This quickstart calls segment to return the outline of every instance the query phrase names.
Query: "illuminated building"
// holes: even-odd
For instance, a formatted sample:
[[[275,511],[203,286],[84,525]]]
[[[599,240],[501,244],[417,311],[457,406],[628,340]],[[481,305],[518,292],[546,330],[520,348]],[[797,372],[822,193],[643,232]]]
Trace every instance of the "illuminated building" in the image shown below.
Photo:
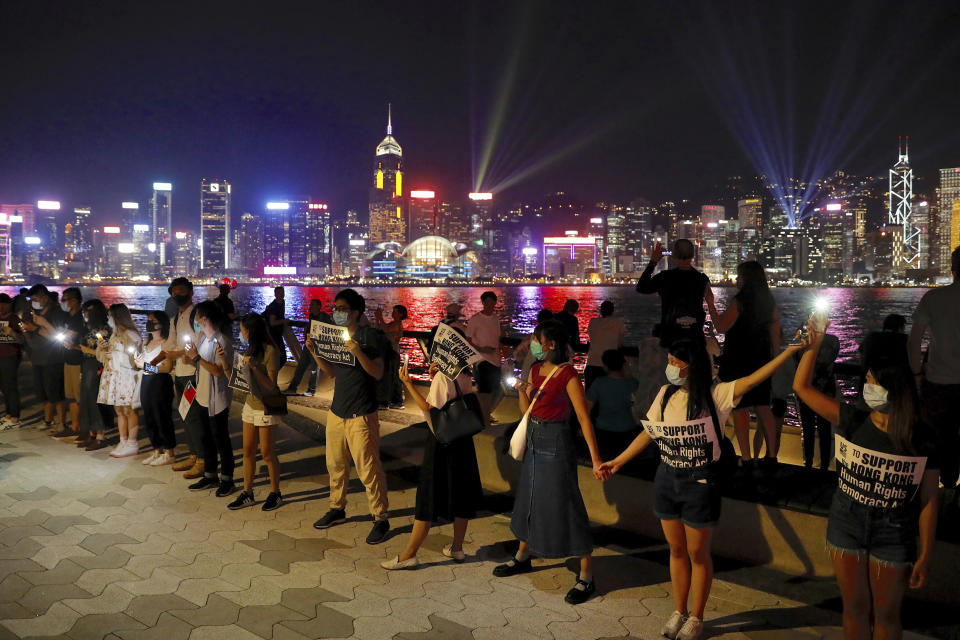
[[[217,276],[226,274],[230,264],[230,215],[231,185],[226,181],[203,179],[201,183],[201,220],[200,243],[200,269],[203,274]]]
[[[123,240],[121,227],[117,226],[105,226],[100,231],[100,236],[98,258],[96,268],[97,275],[104,277],[117,277],[122,276],[119,246]]]
[[[184,231],[174,231],[173,238],[173,251],[174,267],[177,274],[190,275],[196,275],[199,264],[199,259],[198,252],[200,241],[193,233]]]
[[[409,196],[408,236],[407,241],[412,242],[422,237],[437,235],[440,229],[436,193],[432,190],[411,190]]]
[[[240,236],[238,244],[241,268],[251,273],[261,273],[264,265],[264,226],[261,218],[246,211],[241,217],[240,230]]]
[[[428,280],[469,279],[475,275],[477,256],[475,250],[465,245],[455,245],[448,240],[438,236],[425,236],[414,241],[401,251],[401,273],[408,279]]]
[[[488,192],[473,192],[468,194],[470,232],[473,237],[477,237],[494,224],[493,203],[493,194]]]
[[[471,230],[470,216],[465,208],[460,203],[441,202],[439,206],[439,212],[440,232],[442,236],[449,239],[454,242],[459,242],[468,243],[472,241],[473,237]]]
[[[153,182],[153,193],[150,201],[152,232],[152,243],[156,246],[157,265],[162,266],[168,265],[168,246],[172,239],[172,184],[168,182]]]
[[[290,200],[285,211],[288,222],[286,245],[289,251],[288,258],[284,265],[297,267],[298,271],[307,265],[307,247],[314,239],[308,234],[307,229],[309,206],[309,199]]]
[[[719,281],[723,279],[723,250],[726,225],[722,225],[723,220],[709,218],[701,223],[700,263],[705,274],[713,281]]]
[[[843,203],[833,202],[815,210],[820,216],[821,248],[823,259],[823,267],[825,279],[832,281],[840,280],[844,274],[845,231],[847,227],[846,221],[847,215],[852,218],[852,214],[843,210]]]
[[[34,249],[25,243],[24,239],[28,228],[32,230],[34,204],[0,204],[0,214],[4,222],[0,222],[0,231],[2,235],[0,251],[5,256],[0,264],[0,274],[5,276],[22,275],[25,271],[25,262],[28,251]]]
[[[544,237],[542,247],[543,274],[557,278],[583,279],[588,270],[597,269],[597,250],[596,239],[591,236],[585,237],[573,235],[556,237]]]
[[[742,260],[739,220],[721,220],[719,224],[723,237],[721,268],[722,268],[724,279],[731,280],[735,280],[737,267]]]
[[[918,256],[918,261],[917,268],[923,270],[930,268],[930,258],[931,248],[936,249],[938,243],[935,237],[931,237],[931,215],[929,201],[923,200],[912,204],[912,217],[913,223],[920,232],[920,252]]]
[[[919,255],[921,251],[921,232],[912,219],[912,204],[913,194],[912,190],[913,176],[908,157],[909,147],[909,137],[905,149],[898,149],[898,161],[889,172],[888,224],[899,228],[900,237],[894,241],[900,244],[897,253],[903,260],[893,265],[894,271],[901,275],[909,268],[914,269],[919,268]]]
[[[289,243],[290,239],[290,220],[288,213],[290,206],[289,202],[266,202],[266,208],[262,216],[263,238],[263,266],[283,266],[291,264]]]
[[[333,243],[330,211],[327,204],[316,202],[308,202],[304,231],[305,245],[305,261],[303,265],[303,273],[310,275],[323,276],[331,275],[332,269],[332,249]]]
[[[39,200],[34,211],[32,233],[25,235],[24,240],[28,248],[26,254],[27,258],[24,275],[41,275],[46,277],[57,278],[59,274],[59,262],[62,258],[63,239],[59,230],[60,226],[58,220],[61,205],[60,201]],[[25,228],[25,234],[29,231]]]
[[[960,200],[960,168],[941,168],[940,173],[940,184],[938,190],[938,246],[937,265],[940,275],[945,276],[951,275],[951,262],[950,257],[952,250],[960,244],[960,215],[957,204]]]
[[[402,148],[392,134],[392,109],[388,106],[387,136],[376,147],[375,167],[369,201],[369,231],[370,241],[374,243],[392,242],[403,243],[406,239],[406,221],[404,215],[405,201],[403,187]]]
[[[624,239],[624,248],[634,256],[635,260],[642,261],[642,257],[648,253],[648,243],[651,226],[650,219],[655,210],[642,201],[635,201],[624,208],[624,223],[623,227]]]
[[[748,199],[742,199],[738,201],[738,222],[740,230],[753,229],[762,229],[762,200],[759,198],[750,198]]]
[[[612,267],[613,261],[611,260],[606,247],[606,236],[605,221],[603,217],[595,216],[588,219],[588,235],[595,237],[596,241],[599,259],[599,265],[604,276],[608,277],[612,276]]]
[[[74,277],[81,277],[93,273],[94,264],[92,215],[90,206],[74,207],[73,219],[64,225],[64,254],[65,268],[68,274]]]

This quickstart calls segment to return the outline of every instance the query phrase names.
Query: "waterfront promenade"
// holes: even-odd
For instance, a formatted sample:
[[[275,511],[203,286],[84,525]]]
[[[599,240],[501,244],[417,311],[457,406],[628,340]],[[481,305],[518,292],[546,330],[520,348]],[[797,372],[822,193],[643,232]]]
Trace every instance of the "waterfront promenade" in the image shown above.
[[[418,434],[406,425],[415,419],[411,412],[385,412],[384,459],[389,478],[392,537],[379,547],[364,544],[369,518],[361,485],[354,479],[349,496],[348,523],[321,532],[311,525],[326,509],[327,484],[321,443],[311,437],[321,416],[322,397],[297,404],[276,438],[286,505],[274,512],[262,512],[258,506],[234,512],[225,509],[227,499],[186,491],[186,481],[166,467],[143,467],[138,458],[110,459],[105,451],[88,454],[30,427],[0,433],[0,638],[31,637],[181,639],[422,638],[657,638],[662,622],[672,610],[665,543],[612,528],[597,527],[596,576],[599,596],[575,608],[562,601],[576,561],[534,561],[534,573],[505,579],[493,578],[492,566],[508,557],[510,499],[488,494],[487,507],[469,527],[464,564],[449,562],[439,551],[451,538],[451,525],[434,528],[420,556],[422,567],[413,571],[386,573],[378,563],[402,549],[413,518]],[[771,569],[717,559],[717,579],[707,608],[708,638],[841,638],[839,593],[832,578],[802,579]],[[909,601],[905,612],[908,637],[957,633],[955,608]],[[265,478],[258,476],[254,489],[261,500],[266,494]],[[239,422],[230,423],[239,450]]]

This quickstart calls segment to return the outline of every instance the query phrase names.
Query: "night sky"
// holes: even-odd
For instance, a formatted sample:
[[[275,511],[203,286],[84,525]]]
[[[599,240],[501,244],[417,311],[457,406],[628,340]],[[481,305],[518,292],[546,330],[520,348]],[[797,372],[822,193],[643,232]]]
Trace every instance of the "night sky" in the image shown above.
[[[561,189],[585,201],[696,198],[726,176],[777,167],[803,177],[840,169],[879,174],[896,160],[897,135],[910,135],[914,171],[932,178],[939,166],[960,166],[960,16],[957,2],[650,3],[634,2],[251,2],[211,3],[3,1],[0,12],[0,201],[10,203],[60,198],[66,205],[91,204],[102,222],[118,221],[122,199],[147,200],[153,180],[173,181],[177,226],[198,223],[200,177],[229,179],[234,185],[234,212],[261,211],[266,200],[305,195],[328,202],[339,215],[349,207],[365,211],[375,146],[384,135],[387,103],[393,103],[394,134],[403,147],[408,188],[436,188],[443,197],[463,197],[485,164],[485,184],[502,201],[534,198]]]

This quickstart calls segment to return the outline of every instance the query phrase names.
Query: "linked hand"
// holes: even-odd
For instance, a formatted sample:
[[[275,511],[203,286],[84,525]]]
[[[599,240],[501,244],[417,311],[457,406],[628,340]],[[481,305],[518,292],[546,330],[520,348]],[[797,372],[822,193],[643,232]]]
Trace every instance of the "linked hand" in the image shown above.
[[[607,461],[609,462],[604,462],[599,465],[600,470],[605,475],[604,480],[608,478],[619,471],[622,465],[614,461]]]
[[[663,246],[661,242],[657,242],[654,248],[651,253],[651,262],[658,263],[662,259],[663,255]]]

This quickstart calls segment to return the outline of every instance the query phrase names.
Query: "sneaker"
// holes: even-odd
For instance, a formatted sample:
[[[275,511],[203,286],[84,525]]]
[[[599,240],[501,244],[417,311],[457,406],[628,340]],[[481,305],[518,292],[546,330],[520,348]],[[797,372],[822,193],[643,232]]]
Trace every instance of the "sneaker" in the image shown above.
[[[496,566],[493,571],[493,575],[497,577],[508,577],[524,573],[529,573],[532,569],[532,563],[530,557],[522,561],[517,560],[513,558],[506,563]]]
[[[123,448],[110,453],[112,457],[119,458],[123,458],[135,456],[139,454],[139,446],[136,440],[127,440]]]
[[[65,426],[49,434],[50,437],[54,439],[61,440],[77,436],[78,434]]]
[[[366,543],[370,545],[378,544],[385,541],[390,528],[389,522],[386,520],[380,520],[375,522],[371,530],[366,539]]]
[[[217,478],[203,477],[197,482],[189,485],[188,489],[192,491],[200,491],[220,486]]]
[[[109,455],[112,457],[116,457],[115,454],[125,447],[126,441],[125,439],[121,438],[111,451]]]
[[[174,456],[169,452],[167,451],[162,454],[157,455],[150,464],[152,466],[163,466],[172,464],[174,461]]]
[[[228,504],[228,509],[233,510],[237,510],[254,505],[255,501],[252,492],[242,491],[235,500]]]
[[[674,611],[662,628],[661,635],[671,640],[675,640],[686,619],[686,616],[678,611]]]
[[[398,555],[392,559],[381,562],[380,565],[383,569],[390,570],[397,570],[412,569],[418,566],[418,558],[415,556],[401,562]]]
[[[159,456],[159,454],[155,449],[151,454],[151,455],[141,461],[141,465],[151,465]]]
[[[401,410],[405,408],[405,405],[402,403],[393,403],[389,405],[389,408],[395,410]]]
[[[565,597],[565,601],[569,604],[575,605],[584,603],[594,595],[596,589],[594,581],[586,582],[578,578],[574,586],[568,592]]]
[[[311,390],[309,389],[302,394],[302,395],[306,397],[312,397],[316,394],[316,390]]]
[[[236,487],[233,480],[221,480],[218,488],[215,493],[216,497],[224,497],[228,496],[234,492]]]
[[[53,422],[44,420],[42,422],[37,425],[37,429],[40,430],[47,430],[53,427]]]
[[[450,558],[454,560],[459,563],[464,561],[466,556],[462,549],[457,551],[452,551],[452,545],[447,545],[442,548],[442,553],[444,557]]]
[[[676,640],[696,640],[702,634],[703,628],[703,622],[700,618],[691,615],[685,622],[679,631],[676,637]]]
[[[88,443],[85,448],[85,451],[95,451],[109,447],[104,439],[94,439]]]
[[[172,465],[171,470],[175,472],[180,472],[189,471],[195,465],[197,461],[197,456],[189,455],[188,457],[181,461]]]
[[[281,493],[279,491],[275,492],[271,492],[265,501],[262,506],[262,511],[271,511],[276,509],[283,505],[283,501]]]
[[[345,511],[341,509],[330,509],[325,515],[314,523],[314,528],[320,530],[326,529],[332,526],[346,522]]]

